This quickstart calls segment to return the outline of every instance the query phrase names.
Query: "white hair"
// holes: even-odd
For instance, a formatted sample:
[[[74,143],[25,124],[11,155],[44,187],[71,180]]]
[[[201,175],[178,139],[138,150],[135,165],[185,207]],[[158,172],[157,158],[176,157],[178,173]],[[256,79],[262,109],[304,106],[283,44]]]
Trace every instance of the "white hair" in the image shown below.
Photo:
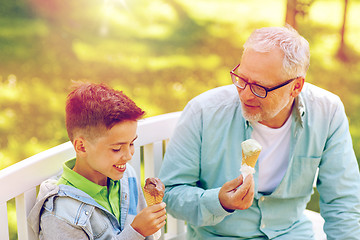
[[[253,32],[245,43],[244,46],[244,52],[248,49],[252,49],[258,52],[268,52],[276,47],[280,48],[284,54],[283,65],[283,69],[284,73],[288,75],[288,77],[305,77],[310,63],[310,55],[309,44],[307,40],[303,37],[294,29],[289,26],[284,27],[267,27],[258,29]]]

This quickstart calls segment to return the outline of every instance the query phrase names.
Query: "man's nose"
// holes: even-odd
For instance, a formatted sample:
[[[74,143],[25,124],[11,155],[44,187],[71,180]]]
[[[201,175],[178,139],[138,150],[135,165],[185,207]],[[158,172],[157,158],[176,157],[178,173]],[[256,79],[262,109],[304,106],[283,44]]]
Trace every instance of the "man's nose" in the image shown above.
[[[246,84],[245,88],[241,90],[240,91],[240,97],[242,97],[244,99],[249,100],[247,99],[252,99],[256,97],[251,90],[251,88],[249,84]]]

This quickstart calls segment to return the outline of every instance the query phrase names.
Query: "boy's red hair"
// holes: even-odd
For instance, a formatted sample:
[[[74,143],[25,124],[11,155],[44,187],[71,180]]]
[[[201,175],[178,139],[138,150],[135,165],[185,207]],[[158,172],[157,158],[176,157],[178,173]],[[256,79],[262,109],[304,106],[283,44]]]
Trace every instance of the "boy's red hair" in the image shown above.
[[[145,112],[140,108],[128,97],[121,91],[118,91],[111,88],[104,84],[99,84],[76,82],[78,83],[74,83],[74,89],[68,95],[66,103],[66,126],[69,138],[72,142],[76,133],[80,132],[88,137],[92,137],[103,129],[111,129],[116,124],[122,121],[129,120],[136,121],[140,119],[144,116]]]

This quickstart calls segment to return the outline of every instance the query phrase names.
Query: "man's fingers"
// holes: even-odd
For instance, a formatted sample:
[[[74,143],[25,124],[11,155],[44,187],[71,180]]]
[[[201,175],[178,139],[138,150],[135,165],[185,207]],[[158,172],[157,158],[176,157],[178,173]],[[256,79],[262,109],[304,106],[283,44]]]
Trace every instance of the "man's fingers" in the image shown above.
[[[240,176],[230,181],[226,182],[223,186],[225,191],[228,192],[234,190],[239,187],[239,186],[243,184],[243,177],[241,174]]]
[[[235,193],[236,197],[237,198],[244,199],[244,197],[248,195],[249,192],[253,192],[253,188],[252,190],[251,185],[253,176],[252,175],[248,175],[245,180],[242,184],[240,188],[237,189]]]

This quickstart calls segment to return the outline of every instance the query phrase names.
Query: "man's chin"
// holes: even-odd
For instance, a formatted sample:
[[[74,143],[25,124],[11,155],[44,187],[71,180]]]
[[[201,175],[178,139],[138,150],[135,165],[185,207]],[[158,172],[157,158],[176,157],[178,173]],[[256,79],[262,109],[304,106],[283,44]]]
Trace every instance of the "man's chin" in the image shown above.
[[[242,112],[243,117],[248,121],[253,122],[258,122],[262,120],[262,118],[260,113],[253,114],[253,113],[251,114],[246,112]]]

